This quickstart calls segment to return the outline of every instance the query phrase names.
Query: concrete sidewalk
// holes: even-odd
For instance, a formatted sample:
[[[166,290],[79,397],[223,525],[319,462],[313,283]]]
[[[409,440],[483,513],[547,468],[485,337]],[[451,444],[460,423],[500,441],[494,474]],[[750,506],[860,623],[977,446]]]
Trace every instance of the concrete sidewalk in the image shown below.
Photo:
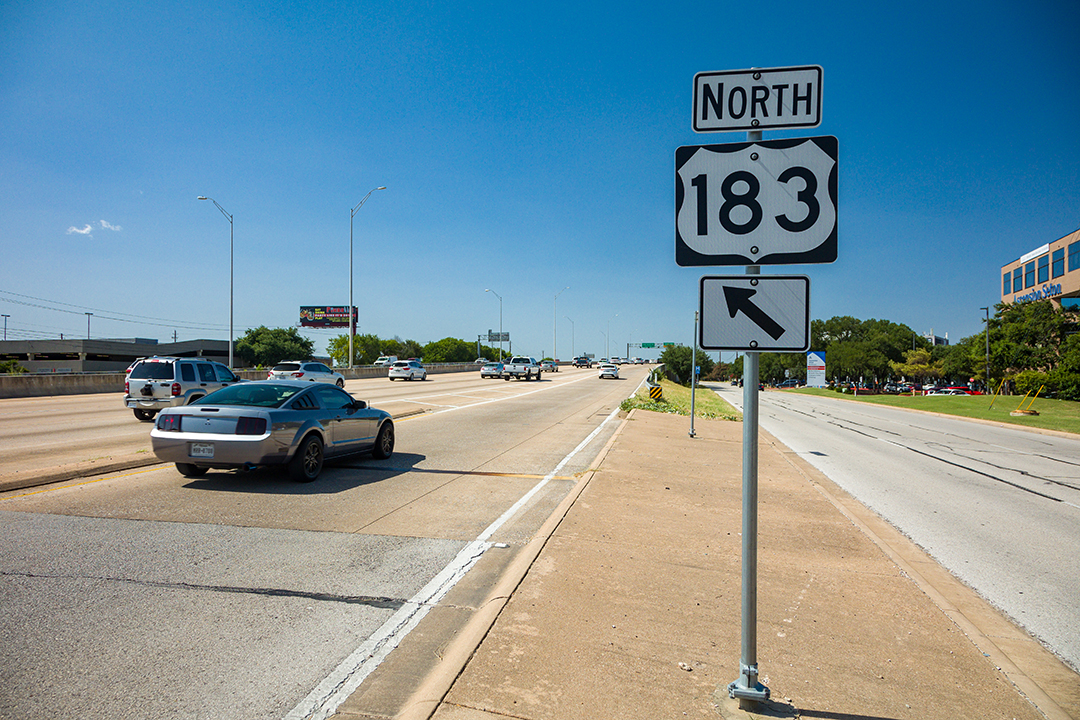
[[[538,555],[486,634],[481,633],[442,687],[436,682],[413,698],[403,715],[447,720],[738,717],[737,705],[726,699],[726,686],[740,675],[741,423],[696,420],[696,438],[688,437],[689,418],[634,410],[564,511]],[[758,660],[761,677],[784,715],[831,719],[1080,718],[1080,677],[939,567],[908,540],[855,501],[762,430],[760,452]]]

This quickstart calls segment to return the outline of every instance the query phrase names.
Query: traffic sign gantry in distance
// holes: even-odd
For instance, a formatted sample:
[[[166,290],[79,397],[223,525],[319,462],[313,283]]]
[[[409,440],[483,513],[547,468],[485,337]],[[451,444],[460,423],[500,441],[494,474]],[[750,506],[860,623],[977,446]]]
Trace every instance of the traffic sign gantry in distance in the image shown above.
[[[736,275],[732,276],[705,276],[700,279],[699,345],[706,350],[732,350],[748,352],[805,352],[810,346],[809,280],[807,276],[785,275]]]
[[[820,124],[821,115],[823,70],[819,65],[793,67],[696,73],[694,81],[693,129],[697,132],[708,132],[786,128],[815,127]]]
[[[837,253],[838,181],[838,140],[832,136],[711,145],[678,147],[675,154],[676,262],[681,266],[794,264],[835,262]]]

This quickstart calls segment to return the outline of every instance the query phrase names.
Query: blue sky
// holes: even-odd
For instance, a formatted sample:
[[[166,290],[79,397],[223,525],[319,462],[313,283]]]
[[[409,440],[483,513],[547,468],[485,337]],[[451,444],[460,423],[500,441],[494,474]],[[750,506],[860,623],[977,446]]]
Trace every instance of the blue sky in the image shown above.
[[[763,272],[810,275],[812,317],[884,318],[956,340],[980,332],[984,307],[999,300],[1001,265],[1080,227],[1080,4],[1069,1],[910,3],[545,2],[127,3],[104,1],[0,3],[0,312],[8,315],[8,339],[85,337],[88,311],[93,337],[220,338],[229,335],[229,222],[202,195],[213,197],[235,218],[235,334],[253,326],[296,326],[301,305],[347,304],[350,209],[380,185],[354,219],[354,297],[361,331],[427,342],[449,336],[469,339],[498,327],[501,295],[503,323],[519,352],[551,355],[557,318],[559,353],[625,354],[627,342],[691,342],[699,279],[703,274],[742,274],[743,268],[680,268],[674,261],[674,153],[677,146],[744,141],[745,133],[694,133],[690,124],[695,72],[817,64],[824,68],[823,123],[811,131],[766,131],[765,139],[832,134],[839,138],[839,253],[833,265],[764,266]],[[320,351],[337,331],[305,331]]]

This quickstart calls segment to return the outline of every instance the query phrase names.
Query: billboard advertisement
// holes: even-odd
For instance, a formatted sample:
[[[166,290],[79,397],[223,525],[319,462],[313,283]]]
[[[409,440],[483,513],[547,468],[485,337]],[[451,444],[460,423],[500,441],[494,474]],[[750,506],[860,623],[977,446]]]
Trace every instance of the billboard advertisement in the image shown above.
[[[300,306],[300,326],[320,328],[332,327],[349,328],[348,310],[346,306]],[[353,306],[352,311],[354,322],[357,316],[357,308]]]

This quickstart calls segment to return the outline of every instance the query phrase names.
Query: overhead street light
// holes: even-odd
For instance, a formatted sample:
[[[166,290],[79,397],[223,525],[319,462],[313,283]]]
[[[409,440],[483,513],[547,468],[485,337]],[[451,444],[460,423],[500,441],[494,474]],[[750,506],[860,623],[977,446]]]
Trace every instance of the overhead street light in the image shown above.
[[[230,369],[233,367],[234,353],[234,337],[233,322],[234,300],[234,233],[233,216],[226,211],[222,207],[217,201],[206,196],[198,196],[197,200],[208,200],[212,202],[227,219],[230,224],[230,300],[229,323],[229,350],[228,365]]]
[[[354,366],[354,337],[356,330],[353,309],[353,219],[357,213],[371,195],[375,190],[385,190],[386,186],[379,186],[369,191],[357,205],[352,208],[350,216],[349,273],[349,303],[347,311],[349,318],[349,343],[348,348],[349,362],[348,366],[351,370]]]
[[[503,333],[503,312],[502,297],[497,293],[490,289],[485,289],[485,292],[490,292],[499,299],[500,307],[500,322],[499,326],[500,330],[500,354],[499,361],[502,362],[503,356],[503,339],[502,341]]]
[[[567,286],[555,294],[553,305],[553,351],[552,360],[557,362],[558,357],[557,350],[557,297],[570,287]]]

